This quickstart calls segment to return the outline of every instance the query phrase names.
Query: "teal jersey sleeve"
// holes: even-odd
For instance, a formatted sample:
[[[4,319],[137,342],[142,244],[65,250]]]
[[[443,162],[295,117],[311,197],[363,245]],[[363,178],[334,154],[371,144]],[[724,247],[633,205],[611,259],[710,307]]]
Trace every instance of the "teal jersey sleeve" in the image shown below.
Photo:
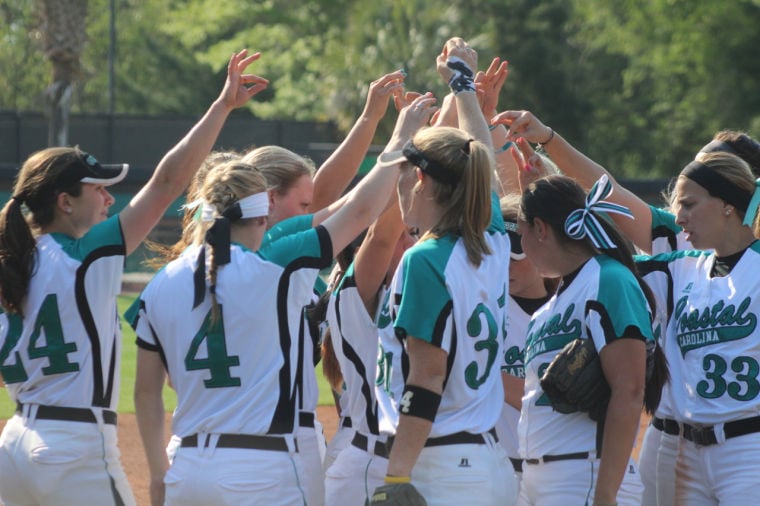
[[[608,256],[600,256],[596,258],[601,265],[599,281],[599,290],[598,301],[608,314],[602,316],[606,326],[610,326],[614,336],[605,336],[609,339],[621,337],[627,328],[632,326],[638,329],[643,337],[647,340],[653,340],[650,310],[648,303],[635,276],[622,264]]]
[[[304,215],[294,216],[281,221],[269,229],[266,233],[263,240],[262,247],[285,236],[305,231],[312,228],[313,218],[313,214],[308,214]]]
[[[452,301],[446,285],[445,272],[446,265],[456,242],[456,237],[450,235],[441,238],[426,240],[416,245],[404,256],[400,303],[394,324],[396,331],[429,342],[433,341],[436,331],[443,327],[443,320],[450,314]]]
[[[76,239],[64,234],[56,233],[50,233],[51,237],[58,243],[59,243],[68,256],[80,261],[84,260],[90,253],[101,248],[113,247],[117,248],[114,252],[117,254],[126,255],[125,243],[118,215],[115,215],[102,222],[93,226],[83,237]]]
[[[313,229],[309,228],[305,231],[286,235],[274,241],[263,244],[257,253],[264,259],[284,267],[289,265],[297,260],[301,260],[302,267],[306,267],[322,269],[330,265],[333,259],[331,238],[324,227],[320,226]]]
[[[660,229],[666,229],[673,233],[677,233],[680,231],[680,227],[676,224],[675,215],[664,209],[659,208],[649,205],[652,219],[652,223],[651,227],[653,231]]]
[[[496,192],[492,190],[491,195],[491,220],[486,232],[493,233],[505,233],[505,226],[501,211],[499,198]]]

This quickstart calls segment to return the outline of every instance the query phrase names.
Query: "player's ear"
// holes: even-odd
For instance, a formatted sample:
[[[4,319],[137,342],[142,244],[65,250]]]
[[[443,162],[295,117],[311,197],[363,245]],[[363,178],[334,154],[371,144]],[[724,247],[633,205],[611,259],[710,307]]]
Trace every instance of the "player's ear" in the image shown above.
[[[546,240],[549,232],[550,228],[541,218],[536,217],[533,222],[533,226],[535,230],[536,237],[539,242],[542,242]]]

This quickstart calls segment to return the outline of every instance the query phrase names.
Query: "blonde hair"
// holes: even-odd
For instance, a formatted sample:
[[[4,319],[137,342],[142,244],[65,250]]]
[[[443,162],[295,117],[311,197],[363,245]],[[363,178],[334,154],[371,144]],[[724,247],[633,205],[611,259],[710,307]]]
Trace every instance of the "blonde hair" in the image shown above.
[[[745,192],[751,196],[754,192],[756,187],[755,178],[747,162],[735,155],[725,152],[714,152],[710,153],[699,153],[697,160],[718,174],[724,179],[740,191]],[[752,228],[756,237],[760,236],[760,224],[756,215]],[[671,209],[676,209],[675,204],[678,197],[677,192],[671,192],[670,197],[670,205]],[[742,220],[746,212],[740,209],[736,209],[737,214]],[[687,177],[680,174],[678,178]]]
[[[169,246],[151,241],[145,241],[146,248],[155,253],[156,257],[147,259],[143,262],[146,266],[157,269],[178,257],[193,241],[194,231],[198,222],[195,218],[198,207],[184,207],[181,225],[181,237],[173,244]],[[198,199],[200,190],[209,172],[221,164],[233,161],[240,160],[241,156],[237,151],[217,151],[209,154],[191,181],[186,192],[185,199],[186,204],[192,203]]]
[[[19,171],[14,185],[12,198],[7,202],[0,213],[0,300],[5,311],[23,316],[22,306],[27,296],[36,258],[36,246],[35,233],[41,228],[52,223],[55,217],[57,194],[66,193],[74,197],[80,196],[83,183],[77,182],[64,187],[56,187],[61,174],[74,163],[79,163],[81,152],[78,148],[57,147],[46,149],[33,153],[24,163]]]
[[[444,183],[431,176],[433,187],[433,199],[444,211],[442,218],[426,235],[437,237],[450,233],[461,236],[470,262],[477,266],[481,263],[483,256],[492,253],[486,242],[484,234],[491,221],[491,183],[494,164],[493,154],[484,144],[471,138],[462,130],[450,127],[431,127],[420,131],[415,135],[413,141],[415,145],[425,156],[459,176],[459,181],[455,184]]]
[[[218,166],[209,172],[198,193],[198,197],[202,198],[204,203],[215,208],[220,217],[225,209],[247,196],[257,193],[266,191],[266,181],[263,175],[252,165],[239,161],[231,161]],[[206,249],[210,259],[210,267],[206,277],[209,282],[212,304],[212,320],[218,317],[218,305],[215,293],[218,267],[211,247]],[[206,231],[212,226],[214,222],[202,222],[192,227],[192,243],[204,245]],[[247,218],[255,220],[263,220],[266,218]],[[230,225],[235,227],[235,221]]]
[[[249,152],[243,156],[242,161],[255,167],[266,177],[267,189],[282,195],[286,194],[302,176],[314,177],[315,169],[314,163],[309,159],[279,146],[263,146]]]

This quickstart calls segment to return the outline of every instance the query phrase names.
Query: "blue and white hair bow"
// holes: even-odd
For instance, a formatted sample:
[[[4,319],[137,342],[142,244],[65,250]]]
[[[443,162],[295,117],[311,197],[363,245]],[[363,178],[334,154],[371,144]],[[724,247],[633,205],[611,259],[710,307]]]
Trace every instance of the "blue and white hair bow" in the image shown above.
[[[566,219],[564,228],[567,235],[572,239],[580,240],[588,236],[597,249],[613,249],[617,246],[605,231],[597,216],[593,212],[617,213],[633,219],[634,217],[630,210],[624,206],[601,200],[612,194],[613,187],[607,175],[603,175],[593,186],[587,195],[584,208],[574,210]]]

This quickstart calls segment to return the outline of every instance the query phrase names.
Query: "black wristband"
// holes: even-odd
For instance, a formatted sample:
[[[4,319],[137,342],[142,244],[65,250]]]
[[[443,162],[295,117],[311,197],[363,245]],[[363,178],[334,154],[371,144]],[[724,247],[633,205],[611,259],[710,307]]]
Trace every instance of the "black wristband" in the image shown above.
[[[441,400],[441,395],[419,386],[407,384],[405,388],[403,395],[399,403],[399,408],[400,414],[422,418],[433,422],[437,413]]]

